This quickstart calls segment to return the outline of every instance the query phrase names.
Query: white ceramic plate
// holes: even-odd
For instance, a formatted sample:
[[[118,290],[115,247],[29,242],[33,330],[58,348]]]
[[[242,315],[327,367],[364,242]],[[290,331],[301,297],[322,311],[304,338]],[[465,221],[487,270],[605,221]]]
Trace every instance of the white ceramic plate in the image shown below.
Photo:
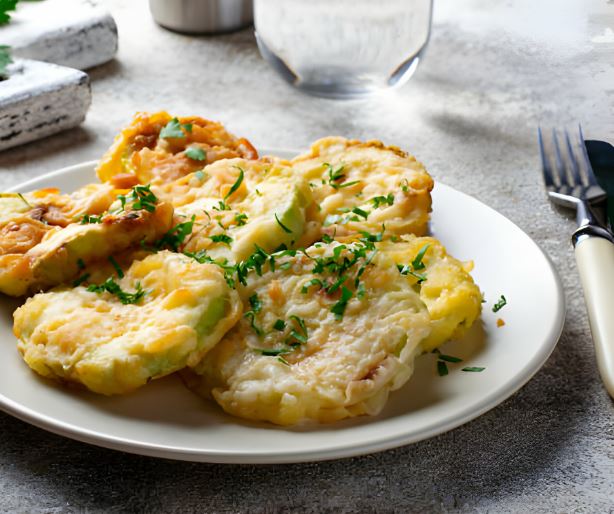
[[[12,415],[49,431],[92,444],[145,455],[186,460],[233,463],[269,463],[310,461],[345,457],[389,449],[431,437],[466,423],[499,404],[525,384],[547,359],[560,335],[564,320],[564,299],[560,282],[550,261],[533,241],[509,220],[478,201],[443,184],[438,184],[433,192],[432,231],[458,259],[475,261],[473,276],[486,296],[482,318],[463,340],[447,344],[444,352],[463,358],[463,364],[451,364],[449,376],[438,377],[433,354],[418,358],[414,376],[403,388],[393,393],[383,413],[376,417],[363,417],[328,425],[292,428],[281,428],[262,423],[245,422],[224,414],[220,408],[195,396],[174,376],[155,381],[130,396],[108,398],[61,387],[34,374],[19,357],[12,331],[12,313],[18,302],[0,299],[0,407]],[[91,161],[40,177],[14,189],[21,192],[46,187],[57,187],[67,192],[96,179]],[[501,293],[505,295],[509,304],[495,315],[490,309]],[[462,366],[482,366],[486,368],[482,373],[461,372]],[[497,329],[496,320],[501,316],[506,326]]]

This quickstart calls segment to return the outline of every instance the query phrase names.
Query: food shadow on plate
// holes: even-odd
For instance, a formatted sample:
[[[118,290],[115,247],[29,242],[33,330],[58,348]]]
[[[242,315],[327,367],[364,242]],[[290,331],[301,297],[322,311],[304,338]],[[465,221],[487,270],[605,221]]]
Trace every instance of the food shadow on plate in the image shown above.
[[[318,432],[345,429],[400,416],[437,405],[447,395],[444,390],[445,380],[451,377],[438,377],[435,354],[424,354],[416,360],[414,376],[400,389],[392,392],[384,410],[377,416],[364,416],[323,424],[310,423],[287,427],[283,427],[268,423],[245,420],[228,415],[213,401],[204,399],[187,389],[177,374],[153,381],[146,386],[131,394],[117,397],[106,397],[87,392],[64,388],[66,394],[76,395],[88,408],[106,412],[114,416],[161,424],[190,427],[238,425],[253,428],[294,432]],[[467,333],[463,338],[445,344],[441,352],[459,357],[465,362],[477,359],[487,343],[487,335],[480,319]],[[460,365],[451,364],[449,368],[450,375],[460,372]]]

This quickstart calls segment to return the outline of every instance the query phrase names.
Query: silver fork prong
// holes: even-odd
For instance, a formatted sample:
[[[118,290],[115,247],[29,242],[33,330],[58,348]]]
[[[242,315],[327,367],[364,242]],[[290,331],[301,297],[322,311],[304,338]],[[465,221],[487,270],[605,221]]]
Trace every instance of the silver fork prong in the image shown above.
[[[557,178],[558,178],[560,193],[567,194],[572,194],[572,188],[566,172],[558,140],[558,135],[556,129],[552,128],[552,145],[554,149],[554,153],[555,167],[554,171],[555,175],[555,183]]]
[[[542,132],[541,127],[538,127],[538,140],[542,164],[544,181],[547,189],[554,188],[555,185],[552,167],[550,161],[547,157],[544,145],[544,140]]]
[[[569,170],[570,170],[572,179],[571,184],[574,189],[578,186],[582,191],[584,188],[584,186],[579,166],[567,129],[564,130],[565,141],[567,148],[567,152],[569,156]]]
[[[594,186],[599,186],[591,164],[586,147],[585,143],[582,129],[581,124],[578,124],[578,141],[581,154],[588,180],[589,187]]]

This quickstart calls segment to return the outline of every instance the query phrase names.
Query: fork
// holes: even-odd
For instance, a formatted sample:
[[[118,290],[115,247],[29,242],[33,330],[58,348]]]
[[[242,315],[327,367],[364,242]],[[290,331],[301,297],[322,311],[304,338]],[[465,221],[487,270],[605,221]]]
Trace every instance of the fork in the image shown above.
[[[551,201],[562,206],[575,208],[578,228],[572,235],[572,242],[589,315],[589,320],[595,348],[597,362],[601,377],[607,391],[614,399],[614,237],[594,216],[590,206],[605,201],[605,193],[598,185],[587,154],[581,127],[580,126],[572,139],[566,129],[561,136],[554,128],[549,138],[538,128],[538,136],[544,180]]]

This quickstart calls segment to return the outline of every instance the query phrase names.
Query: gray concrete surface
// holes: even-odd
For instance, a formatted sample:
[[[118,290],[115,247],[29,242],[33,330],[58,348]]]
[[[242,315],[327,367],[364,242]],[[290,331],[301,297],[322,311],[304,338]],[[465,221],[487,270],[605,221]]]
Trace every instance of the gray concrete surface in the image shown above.
[[[0,414],[0,510],[24,512],[442,512],[614,512],[614,407],[598,379],[587,318],[569,239],[574,224],[570,216],[549,206],[542,188],[535,137],[536,126],[583,121],[588,138],[614,138],[614,2],[605,0],[509,0],[436,0],[434,34],[423,65],[407,86],[392,94],[363,101],[337,102],[307,97],[288,88],[259,57],[251,31],[209,38],[192,38],[164,31],[150,21],[145,0],[108,2],[119,28],[120,50],[116,60],[92,71],[93,104],[86,122],[78,129],[0,154],[0,188],[60,167],[98,157],[134,110],[166,108],[178,113],[197,113],[225,122],[232,131],[249,137],[259,146],[301,147],[326,134],[376,138],[403,146],[424,161],[435,178],[474,196],[508,216],[536,240],[552,257],[564,282],[569,312],[563,336],[548,363],[521,391],[495,409],[461,428],[424,442],[388,452],[341,461],[286,466],[225,466],[174,462],[129,455],[85,445],[43,432],[8,416]]]

